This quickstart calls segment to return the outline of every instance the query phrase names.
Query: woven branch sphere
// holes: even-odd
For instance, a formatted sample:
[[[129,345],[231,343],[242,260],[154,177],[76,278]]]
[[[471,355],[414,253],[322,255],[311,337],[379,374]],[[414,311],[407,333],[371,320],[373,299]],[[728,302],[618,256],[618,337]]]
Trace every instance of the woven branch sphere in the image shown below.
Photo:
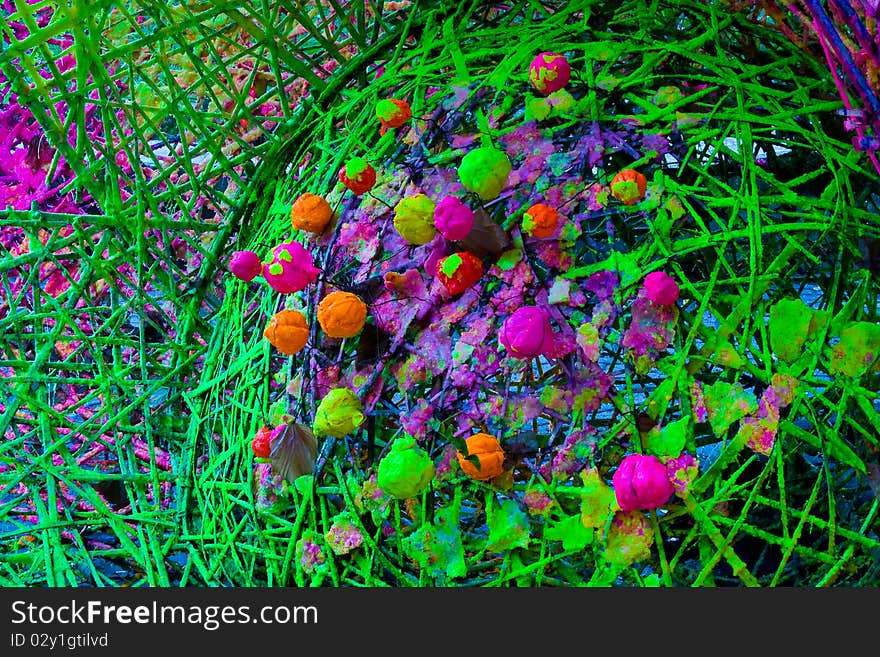
[[[330,285],[356,293],[369,307],[368,321],[344,344],[321,338],[292,369],[273,351],[266,365],[287,384],[266,399],[323,435],[351,437],[335,444],[317,490],[349,490],[357,501],[353,506],[331,493],[319,493],[317,527],[337,527],[336,513],[347,512],[398,531],[397,516],[412,522],[397,561],[394,535],[376,534],[402,575],[386,575],[389,582],[421,581],[422,575],[454,582],[483,581],[482,550],[505,550],[505,539],[554,550],[544,511],[556,500],[581,511],[580,522],[552,532],[565,543],[578,544],[579,526],[608,533],[588,548],[546,566],[547,577],[599,572],[604,560],[658,573],[666,572],[675,583],[805,581],[853,577],[833,568],[826,532],[804,532],[791,547],[802,564],[764,563],[759,555],[788,540],[780,508],[810,508],[808,521],[858,534],[874,498],[862,468],[875,460],[875,445],[859,428],[877,423],[870,395],[848,405],[839,426],[794,400],[806,395],[835,402],[876,388],[875,272],[860,259],[855,245],[875,238],[877,184],[864,157],[856,156],[829,99],[837,97],[833,80],[789,42],[712,3],[625,2],[623,12],[593,2],[596,19],[564,26],[534,20],[535,6],[509,5],[511,27],[528,34],[540,28],[542,52],[563,54],[571,76],[565,81],[562,60],[538,61],[543,89],[530,82],[532,55],[512,57],[507,29],[461,26],[460,43],[470,80],[458,78],[453,53],[434,48],[437,70],[420,69],[411,50],[364,88],[354,72],[343,92],[307,116],[340,128],[323,144],[312,128],[284,142],[290,155],[267,163],[264,177],[282,181],[255,221],[249,248],[275,240],[289,227],[273,210],[305,191],[336,182],[332,204],[343,197],[334,231],[310,246]],[[742,548],[708,562],[687,540],[654,547],[647,509],[666,508],[655,520],[661,536],[707,536],[703,522],[718,484],[727,486],[733,515],[716,517]],[[854,517],[846,520],[826,499],[812,499],[823,461],[858,484],[845,495]],[[503,492],[482,515],[465,505],[456,527],[440,526],[459,499],[471,499],[484,480]],[[383,176],[362,197],[351,164],[361,152]],[[386,98],[383,128],[401,131],[379,138],[374,99]],[[400,435],[413,436],[430,459],[413,457]],[[431,518],[412,502],[431,485]],[[454,549],[442,551],[428,539],[447,529]],[[390,99],[405,95],[418,109],[418,121]],[[300,509],[271,514],[292,524]],[[301,298],[316,310],[323,300],[305,292]],[[679,566],[664,571],[661,549]],[[253,358],[246,346],[233,346],[234,356]],[[429,460],[434,459],[435,478],[426,484]],[[451,437],[476,433],[463,445]],[[308,166],[301,165],[309,137]]]
[[[368,310],[362,299],[355,294],[343,291],[334,291],[323,298],[317,308],[317,319],[323,331],[331,338],[348,338],[357,335],[363,328]]]
[[[165,21],[154,3],[77,3],[77,22],[94,27],[70,49],[71,15],[50,2],[5,2],[0,27],[18,40],[4,51],[4,127],[4,155],[17,184],[0,184],[0,371],[17,393],[0,401],[6,441],[0,486],[28,485],[3,508],[3,581],[40,585],[57,583],[190,586],[475,585],[491,582],[639,585],[660,578],[674,586],[874,585],[877,581],[877,463],[880,243],[875,112],[860,106],[877,95],[876,53],[857,45],[876,31],[867,3],[777,3],[784,11],[767,21],[766,2],[657,1],[464,3],[449,22],[427,3],[240,3],[241,13],[206,10],[215,3],[175,2]],[[288,359],[261,334],[283,288],[314,324],[320,296],[309,288],[317,261],[328,282],[368,300],[372,324],[343,345],[319,335],[307,358]],[[291,204],[301,193],[323,191],[341,216],[310,242],[301,264],[282,261],[263,287],[226,280],[228,249],[260,254],[292,238]],[[474,227],[457,245],[448,234],[418,246],[399,237],[387,206],[414,194],[459,198],[477,214]],[[389,499],[376,488],[377,453],[404,432],[416,435],[438,468],[428,505]],[[518,359],[497,343],[502,323],[523,305],[547,308],[566,357]],[[496,435],[508,454],[495,496],[458,469],[449,437],[474,433],[474,425]],[[248,442],[259,425],[296,427],[297,421],[352,439],[304,443],[305,463],[264,451],[255,463]],[[674,499],[654,462],[648,484],[617,482],[638,492],[635,506],[662,504],[670,512],[618,511],[611,473],[641,447],[664,463]],[[450,296],[436,276],[437,260],[461,250],[477,254],[486,268],[478,284]],[[513,169],[492,183],[455,170],[477,143],[504,152]],[[541,201],[565,214],[566,223],[550,238],[534,238],[516,224],[522,209]],[[360,153],[383,175],[363,197],[338,182],[339,169]],[[532,59],[541,52],[564,55],[571,77],[562,89],[546,94],[565,77],[531,72]],[[51,407],[66,435],[51,441],[30,409]],[[107,394],[104,360],[139,365]],[[308,471],[315,458],[315,480],[286,487],[283,473]],[[818,32],[809,15],[822,5],[853,10],[830,12]],[[821,52],[830,37],[840,36],[833,70]],[[113,231],[142,225],[135,248]],[[347,387],[356,400],[335,405],[329,389]],[[238,274],[253,281],[260,272],[249,255]],[[615,182],[612,177],[629,167],[646,177]],[[152,529],[132,543],[130,532],[146,519]],[[47,545],[60,568],[42,568]],[[25,311],[50,303],[51,319]],[[63,463],[63,486],[46,462]],[[125,493],[151,500],[148,514]],[[72,82],[87,69],[110,74]],[[577,523],[577,507],[596,500]],[[641,430],[654,422],[662,440]]]

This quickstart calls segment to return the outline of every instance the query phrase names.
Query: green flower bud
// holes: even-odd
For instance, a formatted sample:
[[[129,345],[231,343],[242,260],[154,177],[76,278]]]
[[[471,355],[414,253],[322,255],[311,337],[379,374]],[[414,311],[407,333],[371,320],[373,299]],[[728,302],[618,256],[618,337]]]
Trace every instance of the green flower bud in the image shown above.
[[[414,438],[408,436],[395,440],[390,451],[381,461],[378,468],[378,485],[382,490],[398,499],[406,499],[418,496],[430,483],[434,474],[434,465],[426,452],[417,446]]]
[[[465,188],[477,194],[484,200],[491,200],[497,197],[505,186],[512,167],[510,160],[504,152],[493,147],[480,147],[467,153],[464,157],[458,169],[459,177]]]
[[[422,245],[431,241],[437,233],[434,223],[434,215],[435,203],[423,193],[401,199],[395,206],[394,226],[403,238],[408,242],[415,245]]]
[[[355,393],[346,388],[337,388],[329,392],[321,401],[316,411],[313,429],[314,436],[327,436],[341,437],[352,433],[365,419],[363,412],[363,405]]]

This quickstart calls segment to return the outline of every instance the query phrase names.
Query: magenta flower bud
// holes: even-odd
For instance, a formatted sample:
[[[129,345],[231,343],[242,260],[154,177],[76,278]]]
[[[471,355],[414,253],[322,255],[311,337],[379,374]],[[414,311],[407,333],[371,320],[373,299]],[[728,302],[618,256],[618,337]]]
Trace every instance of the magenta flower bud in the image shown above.
[[[503,346],[515,357],[524,359],[546,354],[552,352],[554,341],[554,337],[549,315],[545,309],[535,306],[525,306],[518,309],[505,320],[501,328],[499,339]]]
[[[472,230],[474,223],[474,213],[468,206],[455,197],[447,196],[434,207],[434,224],[437,230],[447,239],[453,241],[463,240]]]
[[[667,468],[657,457],[650,455],[632,454],[625,457],[612,478],[612,482],[617,500],[621,510],[626,511],[655,509],[664,505],[673,494],[674,488],[667,475]]]
[[[667,472],[667,476],[674,489],[676,496],[680,498],[684,498],[688,496],[690,486],[696,478],[698,474],[698,462],[692,455],[682,452],[677,458],[667,460],[665,464]]]
[[[272,261],[263,264],[263,274],[271,289],[284,294],[294,293],[303,289],[308,285],[316,280],[320,270],[314,266],[314,262],[312,254],[296,241],[278,245],[274,248]]]
[[[654,304],[661,305],[672,305],[678,300],[680,293],[677,283],[667,273],[660,271],[655,271],[647,275],[643,284],[647,296]]]
[[[262,264],[257,254],[252,251],[244,250],[246,251],[237,251],[232,254],[229,263],[229,268],[232,274],[237,278],[246,282],[249,282],[262,272]]]
[[[529,71],[529,80],[536,89],[543,94],[548,95],[563,88],[570,82],[570,66],[567,60],[563,55],[551,52],[542,52],[533,59]]]

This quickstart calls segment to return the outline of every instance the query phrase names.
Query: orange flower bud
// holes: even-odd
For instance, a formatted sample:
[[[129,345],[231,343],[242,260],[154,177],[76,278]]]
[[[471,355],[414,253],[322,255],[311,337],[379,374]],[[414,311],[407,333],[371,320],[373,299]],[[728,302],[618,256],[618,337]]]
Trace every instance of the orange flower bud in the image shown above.
[[[552,236],[559,224],[559,215],[556,209],[543,203],[536,203],[526,210],[523,220],[523,229],[529,234],[538,238],[547,238]]]
[[[271,319],[263,334],[275,348],[287,355],[293,355],[299,352],[305,345],[309,336],[309,328],[305,317],[300,311],[286,309],[278,312]]]
[[[355,336],[363,327],[365,322],[367,310],[366,304],[355,294],[342,291],[334,291],[322,299],[317,308],[317,319],[324,332],[332,338],[345,338]]]
[[[332,208],[323,197],[306,192],[299,196],[292,205],[290,215],[293,228],[310,232],[316,234],[322,233],[332,218]]]
[[[457,457],[462,470],[471,477],[477,480],[485,481],[498,476],[503,473],[504,452],[496,438],[490,434],[482,433],[477,433],[467,439],[468,456],[477,455],[480,463],[479,468],[458,451]]]
[[[624,169],[615,175],[612,179],[610,185],[612,195],[625,205],[630,206],[642,200],[646,194],[647,186],[647,180],[645,176],[639,172],[633,169]]]

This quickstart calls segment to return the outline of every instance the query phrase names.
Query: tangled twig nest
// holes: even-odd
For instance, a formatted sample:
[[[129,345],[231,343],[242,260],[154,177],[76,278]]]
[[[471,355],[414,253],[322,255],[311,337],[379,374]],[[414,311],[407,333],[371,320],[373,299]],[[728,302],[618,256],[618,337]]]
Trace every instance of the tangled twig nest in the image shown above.
[[[411,50],[381,77],[305,123],[293,158],[270,165],[283,180],[250,240],[256,250],[289,238],[305,245],[321,272],[315,283],[282,297],[253,286],[229,297],[227,310],[249,326],[259,327],[282,306],[297,307],[313,327],[306,347],[291,360],[252,341],[224,344],[224,359],[250,362],[242,380],[238,435],[248,435],[264,422],[314,424],[326,397],[344,389],[358,403],[334,408],[334,428],[320,444],[313,474],[284,484],[262,465],[251,530],[282,551],[278,529],[294,529],[284,541],[313,556],[285,572],[299,581],[481,584],[492,578],[535,584],[641,582],[647,573],[667,584],[812,584],[869,577],[877,537],[868,531],[878,509],[868,477],[879,443],[860,427],[876,423],[876,274],[862,262],[857,240],[878,233],[873,204],[878,180],[834,135],[833,88],[827,75],[788,43],[714,7],[658,3],[648,14],[632,6],[580,16],[574,3],[566,25],[543,18],[540,52],[508,48],[510,30],[535,17],[469,18],[468,29]],[[388,499],[375,480],[380,459],[405,436],[414,437],[435,463],[431,485],[405,501]],[[321,299],[341,291],[361,298],[368,310],[361,329],[343,338],[316,327]],[[336,214],[320,234],[292,230],[287,211],[303,192],[324,196]],[[542,52],[560,53],[570,67],[569,83],[550,92],[529,85],[529,65]],[[464,439],[481,432],[496,437],[504,455],[498,475],[480,478],[481,454],[469,454]],[[463,239],[449,239],[435,221],[437,205],[457,202],[471,210],[474,225]],[[378,178],[367,192],[346,185],[364,166],[345,169],[355,157],[371,165]],[[846,576],[834,562],[843,532],[852,540],[854,572]],[[754,43],[776,66],[748,61],[741,44]],[[448,284],[471,256],[481,264],[453,288]],[[785,323],[798,314],[808,319],[802,336]],[[379,571],[357,559],[358,548],[375,557]],[[245,459],[236,473],[247,480],[251,469]],[[846,497],[849,510],[841,515],[834,501]],[[436,56],[428,69],[417,57]]]

